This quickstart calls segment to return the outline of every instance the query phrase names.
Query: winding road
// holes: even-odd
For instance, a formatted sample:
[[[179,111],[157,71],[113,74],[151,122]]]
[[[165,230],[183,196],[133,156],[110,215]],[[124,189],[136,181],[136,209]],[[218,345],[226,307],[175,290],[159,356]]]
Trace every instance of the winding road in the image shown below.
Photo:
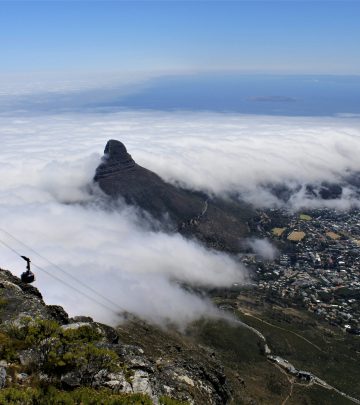
[[[264,343],[264,349],[266,357],[272,364],[286,375],[290,384],[290,391],[288,395],[281,404],[284,405],[291,397],[293,390],[293,385],[297,384],[306,387],[316,384],[326,389],[335,391],[338,394],[357,404],[360,404],[360,400],[345,393],[332,386],[312,373],[304,370],[299,370],[285,359],[273,354],[268,344],[264,335],[260,331],[253,327],[248,325],[240,320],[236,320],[236,322],[256,334]],[[294,334],[298,337],[314,347],[318,350],[323,351],[318,346],[302,336],[292,331],[274,325],[248,313],[242,312],[243,315],[251,317],[271,326]],[[295,383],[296,375],[299,372],[310,375],[311,377],[310,381],[306,384]]]

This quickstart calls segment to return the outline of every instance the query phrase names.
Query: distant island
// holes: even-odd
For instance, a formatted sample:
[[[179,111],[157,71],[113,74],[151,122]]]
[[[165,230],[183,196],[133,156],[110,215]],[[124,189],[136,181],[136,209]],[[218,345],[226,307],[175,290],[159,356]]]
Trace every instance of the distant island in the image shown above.
[[[295,102],[298,100],[297,99],[293,97],[283,96],[252,96],[247,98],[246,97],[246,101],[255,102]]]

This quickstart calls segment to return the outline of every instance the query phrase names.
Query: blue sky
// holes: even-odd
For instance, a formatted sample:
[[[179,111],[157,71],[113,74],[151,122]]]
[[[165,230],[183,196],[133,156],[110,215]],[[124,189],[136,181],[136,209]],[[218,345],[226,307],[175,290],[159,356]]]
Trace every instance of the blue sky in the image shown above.
[[[89,1],[49,1],[45,2],[24,1],[0,2],[0,73],[95,71],[119,71],[126,70],[149,71],[155,70],[168,71],[236,70],[254,73],[293,73],[360,74],[360,1],[170,1]]]

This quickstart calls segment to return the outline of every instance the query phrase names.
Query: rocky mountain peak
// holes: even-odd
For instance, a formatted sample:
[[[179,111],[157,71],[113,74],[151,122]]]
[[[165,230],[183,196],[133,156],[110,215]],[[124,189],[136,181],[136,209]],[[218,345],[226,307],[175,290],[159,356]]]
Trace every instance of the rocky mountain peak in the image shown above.
[[[110,139],[107,143],[105,147],[104,153],[108,160],[113,160],[119,162],[127,162],[130,160],[132,160],[131,155],[129,155],[125,146],[121,141]]]
[[[111,139],[107,143],[104,150],[104,155],[102,159],[102,162],[97,169],[95,176],[95,180],[106,177],[115,175],[122,172],[122,171],[127,170],[134,168],[136,164],[127,150],[124,144],[120,141]]]
[[[116,140],[109,140],[106,145],[103,158],[96,171],[94,179],[103,192],[114,199],[121,198],[128,204],[137,206],[165,224],[171,223],[171,229],[178,230],[184,235],[197,238],[208,246],[213,248],[235,252],[239,251],[239,239],[248,232],[246,223],[249,217],[253,215],[253,211],[237,200],[232,201],[210,198],[203,193],[187,189],[165,181],[159,175],[136,163],[128,153],[124,144]]]

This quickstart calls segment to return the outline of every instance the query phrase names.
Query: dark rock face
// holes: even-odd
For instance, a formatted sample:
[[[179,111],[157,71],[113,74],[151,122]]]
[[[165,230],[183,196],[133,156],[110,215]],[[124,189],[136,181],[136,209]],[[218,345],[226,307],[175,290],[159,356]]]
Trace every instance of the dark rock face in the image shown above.
[[[314,198],[326,200],[337,199],[341,198],[342,194],[342,186],[337,184],[325,182],[322,182],[319,186],[309,185],[306,186],[306,193],[307,197],[312,198]]]
[[[21,280],[13,275],[10,271],[0,269],[0,290],[1,298],[7,303],[1,307],[1,322],[9,322],[16,321],[20,318],[26,316],[33,318],[39,317],[45,319],[56,319],[53,315],[52,310],[48,310],[43,300],[40,292],[35,287],[21,282]]]
[[[319,193],[322,199],[327,200],[332,199],[336,199],[341,198],[343,192],[342,187],[338,184],[333,184],[325,182],[323,183],[322,183],[320,188]]]
[[[268,184],[262,186],[281,201],[286,203],[295,195],[301,191],[304,186],[305,196],[310,199],[323,200],[331,200],[342,199],[344,188],[349,188],[354,195],[359,195],[360,189],[360,181],[354,176],[347,178],[336,183],[332,183],[324,181],[317,184],[307,184],[303,185],[299,184],[290,186],[284,183]]]
[[[351,186],[355,188],[358,192],[359,194],[360,190],[360,172],[352,172],[345,177],[345,181]]]
[[[97,169],[94,179],[105,193],[115,198],[123,197],[127,203],[136,205],[147,211],[156,218],[160,218],[167,214],[169,214],[171,220],[177,223],[187,219],[191,218],[201,211],[204,202],[202,198],[192,195],[188,192],[177,188],[172,185],[165,182],[156,174],[136,164],[127,151],[125,147],[121,142],[114,140],[109,140],[106,145],[102,162]]]
[[[121,197],[129,204],[137,206],[148,212],[154,217],[161,220],[165,218],[169,219],[173,225],[173,229],[191,237],[195,237],[203,242],[208,246],[221,250],[236,252],[240,249],[239,239],[247,234],[246,220],[252,213],[248,207],[238,201],[211,199],[201,193],[181,188],[166,182],[153,172],[137,164],[128,153],[125,147],[121,142],[114,140],[109,140],[106,145],[103,159],[96,171],[94,179],[105,193],[115,199]]]
[[[4,388],[6,384],[6,380],[7,372],[5,367],[1,366],[0,367],[0,389]]]
[[[65,324],[69,323],[69,317],[65,310],[60,306],[56,305],[47,305],[47,309],[49,313],[53,318],[55,320],[61,324]]]
[[[126,326],[126,331],[120,330],[120,338],[127,343],[125,351],[121,350],[120,354],[126,363],[131,362],[135,370],[141,371],[148,374],[149,378],[158,389],[165,386],[172,387],[176,386],[178,398],[183,401],[188,401],[192,403],[187,391],[189,387],[195,395],[192,400],[197,404],[220,404],[224,405],[230,402],[231,396],[223,365],[203,345],[198,345],[187,333],[183,335],[174,330],[164,330],[134,319],[129,321]]]
[[[133,169],[136,165],[130,154],[128,154],[125,146],[120,142],[116,140],[109,140],[106,145],[104,152],[103,163],[100,164],[96,171],[95,180],[99,182],[99,179],[104,178],[115,175],[115,176],[123,171]]]

